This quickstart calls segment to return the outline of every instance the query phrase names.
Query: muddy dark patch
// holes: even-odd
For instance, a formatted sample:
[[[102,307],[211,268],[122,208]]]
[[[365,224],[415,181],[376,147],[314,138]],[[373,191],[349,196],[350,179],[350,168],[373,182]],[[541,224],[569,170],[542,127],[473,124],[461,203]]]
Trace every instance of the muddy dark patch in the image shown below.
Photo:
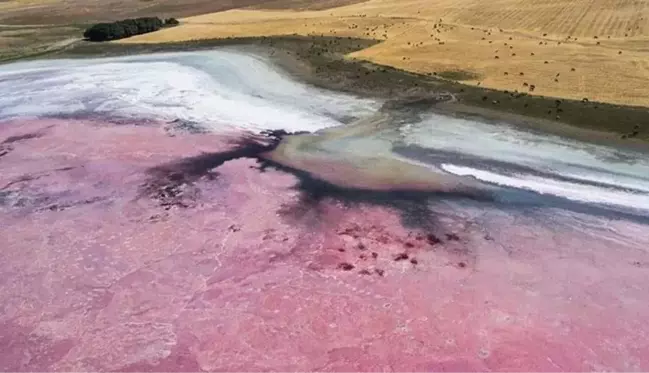
[[[442,241],[435,235],[431,233],[426,235],[426,239],[429,245],[433,246],[434,245],[440,244]]]
[[[73,113],[63,113],[48,115],[48,118],[66,120],[75,120],[83,121],[93,126],[102,127],[107,125],[124,126],[156,126],[160,125],[160,122],[156,120],[142,117],[135,119],[126,116],[112,115],[108,116],[103,113],[99,113],[91,111],[80,111]]]
[[[5,206],[10,205],[10,204],[13,199],[13,195],[17,193],[14,191],[0,190],[0,206]]]
[[[26,140],[37,138],[39,138],[43,136],[43,134],[38,132],[34,132],[36,133],[30,133],[21,135],[11,136],[6,139],[1,143],[3,144],[9,144]]]
[[[460,239],[458,235],[454,233],[447,233],[445,235],[448,241],[459,241]]]
[[[9,145],[6,145],[0,144],[0,157],[2,157],[10,153],[13,149],[13,147]]]
[[[88,205],[107,200],[107,198],[103,197],[95,197],[87,199],[82,200],[67,202],[55,203],[50,205],[36,210],[40,212],[45,211],[59,212],[70,209],[71,208],[83,206]]]
[[[321,202],[329,200],[337,201],[350,208],[366,205],[388,207],[399,211],[402,219],[403,226],[430,230],[438,226],[435,216],[430,209],[427,202],[442,199],[467,199],[475,201],[494,202],[490,194],[479,191],[458,191],[446,192],[413,190],[396,188],[392,190],[375,190],[342,186],[322,180],[305,171],[282,165],[276,162],[259,157],[258,161],[266,167],[272,167],[280,171],[289,173],[297,177],[298,182],[294,188],[301,192],[299,201],[294,204],[285,206],[280,212],[281,215],[294,221],[299,220],[306,210],[319,214],[323,211],[320,207]]]
[[[394,261],[400,261],[407,260],[409,259],[409,255],[406,253],[399,253],[401,254],[397,254],[394,258]]]
[[[458,198],[482,201],[492,201],[488,194],[436,192],[430,192],[402,189],[379,191],[341,186],[322,180],[307,172],[282,165],[264,158],[265,153],[275,148],[284,136],[290,135],[283,131],[266,132],[262,138],[244,138],[238,142],[233,150],[224,152],[203,154],[152,168],[148,171],[151,179],[141,187],[144,195],[157,201],[166,209],[191,207],[195,200],[190,193],[197,193],[193,184],[199,179],[209,175],[214,179],[219,179],[215,169],[227,161],[242,158],[249,158],[257,160],[260,170],[270,168],[294,175],[298,181],[293,188],[299,192],[300,197],[297,201],[284,206],[279,212],[281,217],[297,224],[304,223],[313,224],[323,218],[328,211],[323,207],[325,202],[336,201],[348,207],[367,205],[388,207],[399,212],[403,225],[427,231],[439,229],[435,214],[429,208],[429,201],[437,199]],[[364,242],[357,242],[355,247],[362,260],[378,257],[378,253],[370,251]],[[411,259],[406,252],[392,259],[398,261]],[[358,238],[353,230],[347,229],[338,233]],[[347,271],[352,269],[345,263],[341,263],[338,268]],[[381,276],[384,272],[376,273]]]
[[[45,193],[22,188],[22,186],[18,188],[0,190],[0,205],[19,210],[23,213],[59,212],[71,209],[102,202],[109,203],[109,197],[103,196],[98,196],[82,199],[72,199],[69,193],[65,192],[57,193]]]
[[[49,171],[31,174],[25,174],[18,177],[10,181],[1,188],[3,190],[8,189],[8,188],[18,184],[22,184],[48,176],[54,172],[60,172],[69,171],[74,169],[74,167],[64,167],[55,169]]]
[[[284,130],[278,131],[267,131],[262,133],[262,137],[257,138],[247,137],[236,141],[233,150],[224,152],[206,153],[151,168],[147,171],[150,176],[150,180],[142,186],[142,194],[159,201],[162,206],[168,209],[172,207],[179,207],[183,208],[190,207],[198,197],[199,191],[193,184],[198,180],[204,177],[210,180],[217,180],[218,174],[213,170],[228,161],[243,158],[259,159],[260,154],[275,149],[282,137],[290,134]]]
[[[176,133],[176,132],[181,133],[200,134],[209,132],[205,128],[198,123],[193,121],[177,119],[168,123],[165,129],[168,134],[172,135]]]

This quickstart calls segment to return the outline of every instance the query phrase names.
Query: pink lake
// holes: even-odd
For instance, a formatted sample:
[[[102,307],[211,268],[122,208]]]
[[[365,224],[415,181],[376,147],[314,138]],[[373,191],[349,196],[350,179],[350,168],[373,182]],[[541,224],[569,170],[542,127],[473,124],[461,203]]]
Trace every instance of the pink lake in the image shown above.
[[[269,144],[267,137],[237,133],[168,135],[159,125],[114,124],[82,119],[22,120],[0,124],[0,248],[0,371],[14,371],[534,371],[649,370],[649,228],[641,222],[548,208],[529,213],[488,203],[436,198],[419,207],[411,202],[351,201],[335,197],[310,198],[300,186],[299,175],[271,167],[260,170],[258,157],[239,156],[215,166],[190,164],[185,161],[202,154],[234,152],[244,143]],[[327,172],[343,167],[333,162]],[[424,211],[428,216],[409,216]]]

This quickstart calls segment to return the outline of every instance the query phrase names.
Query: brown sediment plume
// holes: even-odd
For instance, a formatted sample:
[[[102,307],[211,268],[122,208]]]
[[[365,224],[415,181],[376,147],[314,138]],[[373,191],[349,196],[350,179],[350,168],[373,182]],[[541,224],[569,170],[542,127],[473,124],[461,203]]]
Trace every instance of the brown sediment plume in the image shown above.
[[[348,125],[323,130],[316,133],[285,137],[275,149],[263,155],[263,157],[283,165],[308,172],[313,175],[334,184],[352,188],[360,188],[372,190],[380,190],[403,189],[434,192],[481,193],[490,188],[472,179],[450,175],[434,168],[408,161],[392,153],[390,142],[372,139],[381,131],[395,129],[393,113],[380,112],[368,118],[363,118]],[[360,138],[364,141],[353,141]]]

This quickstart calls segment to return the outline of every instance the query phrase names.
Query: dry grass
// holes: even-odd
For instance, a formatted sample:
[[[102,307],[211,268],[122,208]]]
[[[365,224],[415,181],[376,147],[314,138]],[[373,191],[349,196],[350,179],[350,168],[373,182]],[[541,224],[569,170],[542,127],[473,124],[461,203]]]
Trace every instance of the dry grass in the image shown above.
[[[259,7],[267,9],[326,9],[338,6],[356,3],[363,0],[184,0],[180,1],[176,0],[65,0],[0,0],[0,24],[11,24],[16,25],[39,24],[88,23],[100,21],[109,21],[131,17],[144,16],[177,17],[183,17],[238,8],[252,8]]]
[[[526,0],[500,0],[489,2],[474,0],[371,0],[366,2],[320,11],[234,10],[185,18],[181,26],[120,41],[126,43],[151,43],[241,36],[286,35],[290,34],[348,36],[382,39],[384,42],[350,56],[417,72],[434,73],[449,71],[467,71],[481,77],[466,82],[503,90],[529,91],[533,84],[533,94],[580,99],[584,97],[606,102],[649,106],[649,2],[625,0],[544,0],[531,2]]]
[[[14,27],[0,26],[0,62],[18,58],[38,55],[50,51],[60,49],[80,39],[80,29],[72,27],[59,26],[45,27],[34,27],[30,26],[22,27]]]

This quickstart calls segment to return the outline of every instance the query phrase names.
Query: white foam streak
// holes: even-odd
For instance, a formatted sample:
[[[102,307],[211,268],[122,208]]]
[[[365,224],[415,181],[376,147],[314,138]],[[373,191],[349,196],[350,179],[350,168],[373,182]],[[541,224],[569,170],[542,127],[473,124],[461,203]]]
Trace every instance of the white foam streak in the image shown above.
[[[404,141],[408,144],[414,144],[424,147],[467,154],[485,159],[512,163],[531,167],[540,171],[557,173],[565,176],[576,175],[587,178],[591,175],[600,178],[610,178],[613,172],[616,180],[628,178],[627,182],[636,183],[639,176],[646,177],[641,183],[649,188],[649,160],[645,155],[579,142],[572,141],[550,135],[543,135],[522,131],[506,125],[491,125],[480,122],[432,114],[418,124],[409,126],[403,129]]]
[[[523,131],[506,125],[496,125],[432,114],[419,123],[408,126],[401,131],[405,143],[433,149],[467,155],[463,162],[452,162],[443,166],[446,171],[457,175],[471,176],[483,181],[562,197],[577,201],[612,205],[649,210],[649,159],[646,154],[568,140],[560,137]],[[508,165],[525,166],[514,174],[509,173],[505,175],[493,172],[489,165],[492,161],[499,169]]]
[[[533,191],[542,194],[547,194],[566,198],[574,201],[603,204],[638,209],[649,210],[649,194],[643,193],[635,193],[598,187],[596,186],[573,183],[527,175],[504,175],[484,170],[449,164],[442,164],[441,168],[449,173],[460,176],[470,176],[482,181],[499,185],[511,187]]]

